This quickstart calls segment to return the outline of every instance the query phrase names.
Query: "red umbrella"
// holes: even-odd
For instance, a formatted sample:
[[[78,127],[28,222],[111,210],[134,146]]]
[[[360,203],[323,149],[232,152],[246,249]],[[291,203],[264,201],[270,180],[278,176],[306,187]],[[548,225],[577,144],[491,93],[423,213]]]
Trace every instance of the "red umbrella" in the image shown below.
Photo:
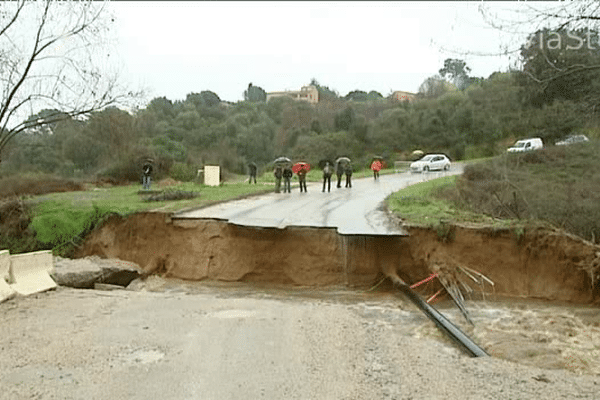
[[[380,161],[376,160],[371,165],[371,169],[374,171],[380,171],[382,168],[382,163]]]
[[[300,162],[295,164],[292,167],[292,171],[297,174],[302,170],[303,170],[306,172],[310,171],[310,163]]]

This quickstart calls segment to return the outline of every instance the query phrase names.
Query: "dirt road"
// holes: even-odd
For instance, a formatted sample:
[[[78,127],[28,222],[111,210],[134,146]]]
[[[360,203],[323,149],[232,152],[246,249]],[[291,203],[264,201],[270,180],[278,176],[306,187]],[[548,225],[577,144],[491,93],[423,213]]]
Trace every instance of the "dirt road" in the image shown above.
[[[521,365],[496,358],[469,358],[449,343],[426,332],[435,332],[433,324],[406,302],[390,294],[373,295],[336,288],[319,291],[309,288],[257,287],[239,283],[187,283],[151,277],[142,291],[101,291],[60,288],[56,291],[0,303],[0,399],[247,399],[525,399],[600,398],[600,376]],[[477,324],[485,325],[493,313],[484,308],[472,312]]]

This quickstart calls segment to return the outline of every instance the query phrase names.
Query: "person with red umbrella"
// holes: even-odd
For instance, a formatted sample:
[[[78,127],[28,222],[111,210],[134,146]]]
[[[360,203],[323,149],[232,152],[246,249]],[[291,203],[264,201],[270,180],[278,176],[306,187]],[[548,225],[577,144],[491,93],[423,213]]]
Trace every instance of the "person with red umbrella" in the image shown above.
[[[373,170],[374,174],[374,178],[376,181],[379,177],[379,172],[382,168],[382,164],[380,160],[379,159],[375,159],[372,163],[371,166],[372,171]]]
[[[296,164],[292,167],[292,171],[298,175],[298,177],[300,185],[300,192],[307,192],[306,181],[306,175],[307,173],[310,169],[310,164],[309,164],[305,162],[300,162]]]

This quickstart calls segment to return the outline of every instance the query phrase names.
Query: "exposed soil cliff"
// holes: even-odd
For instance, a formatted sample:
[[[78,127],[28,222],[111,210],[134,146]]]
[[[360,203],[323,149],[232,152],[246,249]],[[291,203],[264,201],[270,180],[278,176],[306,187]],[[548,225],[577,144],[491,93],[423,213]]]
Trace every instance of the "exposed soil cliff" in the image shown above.
[[[147,212],[125,217],[113,216],[88,236],[77,256],[96,255],[135,262],[150,273],[190,280],[214,279],[228,281],[256,281],[315,286],[342,284],[353,286],[366,286],[375,284],[385,269],[394,268],[406,282],[415,282],[428,276],[433,271],[448,271],[461,266],[479,271],[493,281],[496,294],[588,303],[600,297],[600,289],[597,278],[600,267],[600,247],[573,236],[556,231],[537,229],[517,233],[509,229],[472,228],[451,226],[444,234],[429,228],[407,227],[410,237],[360,236],[340,236],[334,229],[312,228],[288,228],[284,230],[242,227],[215,220],[172,219],[168,214]]]

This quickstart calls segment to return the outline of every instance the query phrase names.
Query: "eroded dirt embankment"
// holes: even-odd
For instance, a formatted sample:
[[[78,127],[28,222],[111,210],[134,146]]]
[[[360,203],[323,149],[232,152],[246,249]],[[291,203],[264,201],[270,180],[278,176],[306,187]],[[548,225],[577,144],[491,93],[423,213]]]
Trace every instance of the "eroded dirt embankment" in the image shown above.
[[[90,234],[76,256],[96,255],[135,262],[150,273],[190,280],[214,279],[228,281],[254,281],[310,285],[333,285],[366,286],[376,284],[383,271],[395,269],[401,278],[411,283],[424,278],[436,270],[450,270],[459,266],[469,267],[486,275],[495,283],[495,294],[532,297],[581,303],[588,303],[600,297],[597,275],[600,265],[600,248],[573,236],[554,231],[538,229],[517,234],[511,230],[453,227],[451,240],[441,240],[439,233],[432,229],[409,227],[410,237],[378,237],[340,236],[334,229],[312,228],[288,228],[284,230],[241,227],[215,220],[172,219],[167,214],[147,212],[125,217],[112,216],[99,228]]]

